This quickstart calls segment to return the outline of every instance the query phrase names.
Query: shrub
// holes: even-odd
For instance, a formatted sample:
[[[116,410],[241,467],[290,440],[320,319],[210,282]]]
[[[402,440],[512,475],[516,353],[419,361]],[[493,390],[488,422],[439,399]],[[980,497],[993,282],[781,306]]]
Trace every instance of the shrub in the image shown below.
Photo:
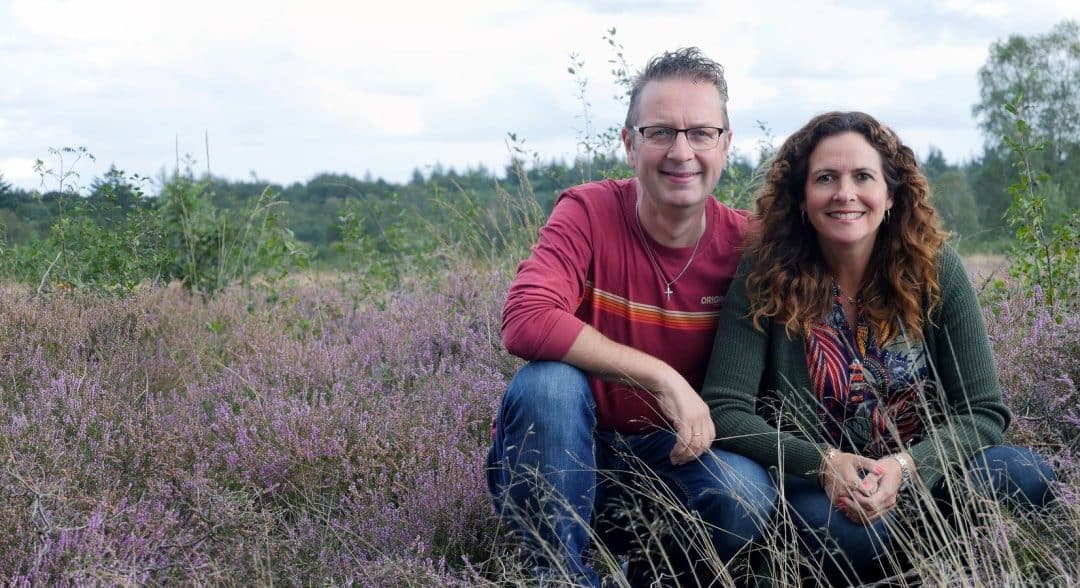
[[[1050,459],[1061,461],[1063,466],[1072,466],[1071,460],[1080,453],[1080,317],[1078,313],[1050,305],[1037,287],[1031,293],[1016,287],[1010,295],[984,310],[1004,398],[1014,413],[1014,422],[1009,431],[1010,440],[1019,444],[1044,447]]]
[[[32,584],[69,583],[173,584],[178,583],[269,583],[452,586],[528,583],[493,515],[482,472],[491,418],[501,393],[520,362],[502,351],[498,319],[508,277],[506,269],[461,264],[452,272],[406,278],[382,305],[356,304],[354,294],[316,283],[293,286],[273,305],[237,286],[208,299],[175,287],[149,287],[124,300],[92,296],[38,297],[27,287],[3,287],[4,309],[0,314],[0,447],[5,452],[0,471],[0,576]],[[1034,520],[980,505],[983,515],[941,542],[943,552],[914,543],[912,570],[928,583],[1024,583],[1046,578],[1066,584],[1080,578],[1080,560],[1069,546],[1080,525],[1080,468],[1075,459],[1079,323],[1074,313],[1058,320],[1042,298],[1018,296],[986,312],[1006,396],[1018,416],[1009,440],[1038,447],[1053,461],[1062,482],[1060,510]],[[776,525],[765,546],[780,586],[797,582],[799,556]],[[617,559],[598,551],[601,564],[621,580]],[[688,527],[694,517],[673,509],[673,524]],[[656,526],[641,526],[643,542],[652,541]],[[712,563],[715,574],[727,574],[720,561]]]
[[[1037,172],[1032,165],[1033,155],[1045,149],[1046,141],[1033,137],[1031,128],[1023,116],[1023,98],[1018,98],[1016,102],[1005,107],[1015,121],[1015,136],[1004,136],[1003,140],[1015,154],[1019,178],[1007,188],[1012,201],[1005,215],[1007,222],[1015,231],[1015,240],[1012,244],[1010,274],[1028,289],[1037,285],[1050,303],[1075,305],[1080,289],[1080,212],[1073,212],[1069,218],[1056,222],[1049,216],[1048,202],[1057,191],[1049,175]]]
[[[215,206],[207,189],[209,180],[196,180],[189,171],[184,174],[177,174],[164,186],[156,204],[155,217],[159,227],[161,264],[158,277],[165,281],[177,280],[187,288],[195,291],[214,293],[234,283],[250,284],[257,274],[265,277],[272,284],[294,270],[306,267],[312,255],[282,223],[278,211],[285,203],[277,199],[272,189],[267,187],[254,200],[235,210],[226,211]]]
[[[450,278],[406,284],[384,307],[356,306],[338,290],[303,285],[285,293],[286,304],[261,303],[234,287],[209,300],[176,288],[150,288],[123,300],[82,296],[39,298],[23,287],[6,287],[0,322],[0,396],[4,404],[0,433],[6,460],[0,468],[0,530],[0,576],[30,583],[269,583],[285,577],[299,583],[383,585],[399,562],[418,585],[435,576],[469,586],[462,561],[487,558],[493,521],[480,470],[495,402],[513,368],[497,337],[497,314],[506,275],[482,275],[465,268]]]

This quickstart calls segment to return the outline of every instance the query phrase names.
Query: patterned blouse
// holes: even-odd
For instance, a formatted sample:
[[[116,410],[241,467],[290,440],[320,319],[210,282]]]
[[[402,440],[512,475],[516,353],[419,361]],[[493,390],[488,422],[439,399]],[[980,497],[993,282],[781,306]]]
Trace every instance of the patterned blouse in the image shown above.
[[[911,342],[891,324],[874,324],[865,315],[861,299],[855,301],[857,315],[853,332],[843,309],[840,289],[834,280],[832,285],[833,307],[826,319],[814,326],[806,340],[807,361],[812,384],[819,402],[819,416],[828,439],[841,450],[875,458],[900,450],[897,438],[905,444],[920,438],[924,430],[922,392],[928,376],[928,365],[924,346],[919,342]]]

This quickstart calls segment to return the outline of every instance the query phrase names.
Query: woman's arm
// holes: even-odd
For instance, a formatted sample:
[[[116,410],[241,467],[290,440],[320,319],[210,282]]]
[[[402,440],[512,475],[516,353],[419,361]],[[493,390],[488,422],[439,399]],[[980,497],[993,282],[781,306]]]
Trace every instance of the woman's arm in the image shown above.
[[[745,455],[766,466],[779,466],[783,472],[815,479],[826,447],[779,430],[758,414],[755,408],[770,349],[769,321],[765,321],[765,333],[756,329],[751,321],[745,281],[751,263],[745,256],[725,298],[702,392],[702,396],[709,408],[715,426],[718,444],[724,449]],[[800,392],[785,384],[789,390],[776,391],[781,399],[790,394],[793,399]]]
[[[929,434],[909,448],[916,474],[931,488],[945,476],[946,467],[959,467],[981,448],[1002,443],[1004,431],[1011,420],[1010,412],[1003,402],[991,351],[977,296],[959,256],[951,247],[945,247],[940,258],[939,280],[942,296],[940,307],[930,314],[932,323],[924,331],[926,337],[933,337],[934,355],[930,358],[931,368],[937,375],[938,389],[925,391],[928,396],[936,393],[944,395],[945,415],[936,422],[928,423]]]

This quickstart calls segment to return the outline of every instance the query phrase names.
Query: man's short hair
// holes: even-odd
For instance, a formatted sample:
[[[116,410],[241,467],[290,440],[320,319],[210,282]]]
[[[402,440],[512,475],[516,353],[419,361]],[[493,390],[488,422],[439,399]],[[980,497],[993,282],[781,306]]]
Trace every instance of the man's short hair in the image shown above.
[[[725,118],[727,118],[726,104],[728,99],[727,84],[724,75],[724,69],[720,64],[704,56],[698,47],[688,47],[669,52],[665,52],[652,58],[643,70],[634,77],[630,92],[630,100],[625,123],[625,128],[632,129],[636,123],[638,104],[642,90],[648,82],[682,78],[687,78],[695,82],[706,82],[716,86],[720,96]]]

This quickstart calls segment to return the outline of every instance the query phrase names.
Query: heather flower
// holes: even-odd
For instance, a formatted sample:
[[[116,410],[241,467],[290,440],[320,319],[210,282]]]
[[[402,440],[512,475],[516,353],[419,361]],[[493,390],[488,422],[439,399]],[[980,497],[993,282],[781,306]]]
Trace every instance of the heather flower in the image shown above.
[[[493,513],[482,470],[492,413],[519,361],[502,350],[498,320],[508,278],[502,270],[463,266],[443,276],[411,277],[377,304],[364,301],[350,285],[311,281],[293,286],[270,302],[256,290],[235,288],[206,299],[174,287],[146,288],[125,301],[80,295],[43,298],[22,287],[0,286],[0,395],[5,409],[0,414],[0,575],[14,584],[292,584],[458,586],[525,582]],[[1080,316],[1048,307],[1039,298],[1016,295],[987,310],[987,320],[1005,395],[1016,416],[1009,440],[1038,447],[1058,469],[1059,513],[1035,521],[996,511],[954,538],[943,556],[914,562],[922,577],[955,583],[1023,583],[1043,573],[1066,584],[1079,578],[1080,559],[1067,548],[1080,529],[1080,440]],[[767,546],[780,584],[798,574],[797,555],[776,531]],[[618,561],[604,563],[618,575]]]

